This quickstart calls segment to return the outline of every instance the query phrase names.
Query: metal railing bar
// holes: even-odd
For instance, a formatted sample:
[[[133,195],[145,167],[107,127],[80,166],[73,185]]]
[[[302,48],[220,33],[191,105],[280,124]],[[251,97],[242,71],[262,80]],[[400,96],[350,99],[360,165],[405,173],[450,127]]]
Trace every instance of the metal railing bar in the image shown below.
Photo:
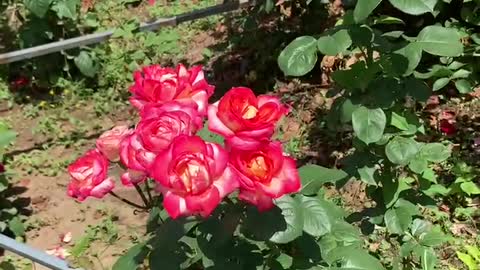
[[[33,248],[25,244],[19,242],[0,233],[0,247],[4,249],[31,260],[36,263],[37,263],[54,270],[73,270],[69,267],[67,262],[56,257],[49,255],[42,251]]]
[[[11,52],[0,54],[0,64],[6,64],[37,57],[74,48],[96,44],[108,40],[113,34],[115,30],[111,30],[103,32],[90,34],[82,36],[50,43]],[[166,26],[175,26],[181,23],[220,14],[223,13],[233,11],[239,8],[255,4],[256,0],[238,0],[233,2],[229,2],[190,12],[167,18],[160,18],[152,22],[141,24],[137,31],[154,31]]]

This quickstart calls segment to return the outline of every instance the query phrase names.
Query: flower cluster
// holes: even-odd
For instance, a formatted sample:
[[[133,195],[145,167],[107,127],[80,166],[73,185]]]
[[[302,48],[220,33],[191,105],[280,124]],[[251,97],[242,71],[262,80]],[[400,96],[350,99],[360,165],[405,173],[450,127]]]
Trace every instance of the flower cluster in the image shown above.
[[[273,207],[273,200],[289,193],[297,192],[300,188],[300,182],[294,159],[284,154],[280,143],[271,139],[278,121],[289,111],[276,96],[264,95],[256,96],[251,89],[242,87],[232,88],[218,102],[209,105],[208,100],[213,93],[215,87],[208,84],[200,66],[188,69],[181,65],[174,69],[153,65],[134,73],[135,82],[130,89],[132,96],[129,101],[139,111],[140,119],[134,130],[124,126],[116,127],[100,136],[96,144],[96,149],[89,151],[68,167],[72,179],[68,187],[68,195],[81,201],[90,196],[100,198],[111,192],[115,184],[114,180],[108,176],[109,162],[118,162],[125,170],[121,177],[121,183],[126,186],[135,186],[150,178],[156,182],[156,190],[162,194],[164,207],[172,218],[198,214],[205,217],[209,215],[226,196],[238,189],[238,198],[255,205],[262,211]],[[195,134],[202,129],[204,118],[208,118],[208,129],[224,137],[225,146],[205,141]]]

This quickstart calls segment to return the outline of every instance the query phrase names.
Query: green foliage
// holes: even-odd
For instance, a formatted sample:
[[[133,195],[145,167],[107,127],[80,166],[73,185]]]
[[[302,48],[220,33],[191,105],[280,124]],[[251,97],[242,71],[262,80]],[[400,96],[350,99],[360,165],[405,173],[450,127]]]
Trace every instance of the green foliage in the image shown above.
[[[437,177],[438,168],[447,162],[452,154],[452,147],[448,141],[440,142],[424,140],[431,133],[423,125],[423,120],[413,104],[426,102],[433,91],[442,91],[453,86],[461,95],[473,91],[474,85],[478,85],[476,57],[479,43],[472,25],[476,25],[477,21],[469,10],[476,10],[480,5],[479,1],[467,1],[462,4],[462,14],[451,12],[454,6],[450,1],[382,0],[376,1],[357,1],[333,27],[317,35],[309,33],[308,41],[312,43],[317,39],[317,51],[304,50],[310,62],[295,61],[295,73],[286,64],[298,40],[288,44],[279,57],[279,65],[285,75],[302,76],[314,69],[313,60],[318,58],[318,54],[356,59],[353,63],[334,71],[332,77],[337,94],[342,95],[332,108],[329,126],[335,128],[341,121],[341,132],[345,131],[345,125],[350,125],[354,136],[352,153],[345,160],[345,172],[366,184],[369,197],[382,207],[376,207],[377,214],[369,218],[369,222],[384,226],[388,234],[397,239],[401,246],[400,255],[407,260],[396,259],[389,262],[393,269],[439,269],[439,260],[434,250],[448,239],[440,229],[421,219],[417,196],[424,196],[425,200],[434,200],[438,196],[448,196],[459,198],[460,193],[470,197],[480,194],[480,189],[473,179],[479,175],[477,170],[465,165],[461,169],[457,164],[454,170],[455,180],[450,184],[446,184]],[[410,19],[414,16],[419,16],[416,24]]]

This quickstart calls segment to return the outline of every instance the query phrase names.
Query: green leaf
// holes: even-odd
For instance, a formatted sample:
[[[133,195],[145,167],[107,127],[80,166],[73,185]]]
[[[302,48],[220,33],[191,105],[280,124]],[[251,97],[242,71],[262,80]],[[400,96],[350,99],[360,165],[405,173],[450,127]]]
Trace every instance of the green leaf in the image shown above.
[[[470,182],[465,182],[460,184],[460,187],[466,194],[471,195],[476,195],[480,194],[480,188],[476,183],[472,182],[468,181]]]
[[[430,231],[432,226],[433,225],[429,222],[425,220],[417,218],[413,221],[411,229],[412,235],[419,237],[423,234],[424,234]]]
[[[354,18],[357,23],[359,23],[365,20],[381,2],[383,0],[372,0],[368,1],[357,1],[357,3],[354,10]]]
[[[334,33],[320,37],[317,42],[317,48],[322,54],[334,56],[347,50],[351,46],[352,42],[347,29],[342,29]]]
[[[279,262],[283,269],[288,269],[292,266],[293,258],[287,254],[281,253],[276,259],[277,262]]]
[[[428,87],[424,81],[416,79],[412,77],[408,77],[410,78],[406,78],[405,82],[404,87],[407,93],[418,101],[423,102],[427,101],[429,97],[430,97],[432,92],[429,87]]]
[[[25,234],[25,228],[23,223],[18,216],[14,216],[8,223],[8,226],[11,231],[16,235],[14,236],[24,236]]]
[[[429,143],[423,145],[420,150],[420,154],[421,156],[429,161],[434,162],[442,162],[446,160],[450,157],[451,153],[451,149],[448,147],[440,143]]]
[[[357,137],[361,140],[367,144],[373,143],[379,141],[382,137],[386,124],[386,116],[383,110],[379,108],[375,109],[369,109],[362,106],[355,110],[352,115],[352,120],[353,128]]]
[[[454,29],[439,26],[433,25],[423,28],[419,34],[417,39],[417,43],[421,46],[423,50],[431,54],[441,56],[452,56],[450,57],[460,56],[463,52],[463,45],[461,42],[461,37],[458,31]]]
[[[97,71],[97,67],[95,66],[94,61],[91,56],[90,54],[85,51],[81,51],[79,55],[73,59],[75,64],[82,74],[88,77],[94,77]]]
[[[348,176],[347,173],[342,170],[336,169],[331,169],[316,165],[312,164],[308,164],[298,169],[299,174],[302,184],[302,188],[301,193],[307,195],[313,195],[317,194],[318,190],[326,183],[333,183],[342,179]]]
[[[385,175],[382,179],[382,183],[383,187],[382,191],[385,205],[388,209],[389,208],[395,204],[399,197],[401,192],[405,190],[407,190],[411,188],[408,182],[406,180],[409,178],[399,178],[396,182],[394,178],[389,175]]]
[[[146,258],[148,254],[149,250],[146,245],[146,243],[140,243],[142,244],[137,244],[129,249],[129,250],[118,259],[114,265],[113,264],[112,270],[132,270],[137,269],[139,265],[141,265]]]
[[[55,3],[52,7],[52,8],[57,14],[57,15],[60,19],[64,18],[75,19],[77,15],[77,5],[80,3],[76,0],[63,0]]]
[[[303,36],[297,38],[290,43],[280,54],[278,58],[278,65],[285,75],[290,76],[302,76],[306,74],[311,71],[314,67],[317,61],[317,41],[314,37],[308,36]]]
[[[428,161],[423,157],[419,155],[417,155],[409,162],[408,166],[412,172],[414,172],[418,174],[420,174],[428,168]]]
[[[450,82],[450,78],[439,78],[434,82],[433,87],[432,86],[433,91],[437,91],[443,88]]]
[[[407,165],[415,156],[419,151],[417,142],[410,138],[405,138],[400,136],[396,136],[388,143],[385,149],[386,154],[388,159],[393,163],[401,165]]]
[[[43,18],[46,14],[53,0],[24,0],[25,7],[29,10],[36,16],[40,18]]]
[[[309,234],[313,236],[319,237],[331,232],[334,219],[333,213],[335,209],[331,209],[332,205],[329,204],[317,197],[311,197],[301,196],[300,198],[303,215],[303,230]]]
[[[471,256],[476,260],[479,262],[480,262],[480,249],[478,247],[469,245],[466,245],[465,248],[470,256]]]
[[[364,182],[369,185],[377,186],[374,175],[377,168],[373,167],[363,166],[365,167],[360,168],[357,170],[359,174],[360,178],[360,180]]]
[[[457,251],[456,253],[458,258],[470,269],[468,270],[474,270],[478,269],[477,267],[477,263],[470,255]]]
[[[435,228],[430,231],[421,235],[419,243],[422,245],[432,247],[440,245],[444,242],[445,242],[447,238],[446,235],[441,232],[439,228]]]
[[[15,131],[11,130],[4,130],[0,129],[0,148],[4,148],[14,141],[17,135],[17,134]]]
[[[437,262],[437,260],[436,256],[434,252],[431,248],[422,248],[420,259],[421,261],[422,270],[434,270]]]
[[[478,2],[476,3],[472,3],[472,5],[468,5],[466,2],[468,1],[464,1],[464,6],[462,7],[461,11],[461,15],[462,19],[466,21],[468,23],[478,26],[480,26],[480,17],[478,11]]]
[[[419,15],[430,12],[431,14],[434,10],[434,8],[438,0],[389,0],[392,5],[403,12],[412,15]]]
[[[456,88],[460,93],[465,94],[469,93],[473,91],[473,88],[471,84],[468,80],[464,79],[460,79],[460,80],[455,81],[455,84]]]
[[[390,233],[395,234],[401,235],[407,230],[409,226],[412,221],[412,217],[409,212],[408,210],[403,207],[397,207],[399,208],[391,209],[387,210],[387,211],[384,216],[384,220],[387,228]]]
[[[341,268],[336,268],[339,270],[385,270],[380,261],[363,250],[351,246],[349,247],[338,247],[330,252],[338,253],[334,256],[342,260]]]
[[[284,244],[292,241],[298,237],[303,234],[303,216],[302,209],[297,200],[289,196],[283,196],[283,197],[275,201],[276,205],[282,210],[282,215],[284,216],[287,227],[284,231],[280,231],[275,233],[270,239],[270,241],[280,244]]]
[[[197,136],[199,136],[204,140],[208,142],[216,143],[222,145],[224,145],[224,138],[221,136],[215,133],[211,132],[208,128],[208,120],[204,125],[204,126],[201,130],[197,132]]]
[[[409,128],[409,124],[406,118],[394,112],[392,112],[391,119],[391,125],[401,130],[408,130]]]
[[[442,196],[446,196],[451,190],[450,188],[447,188],[442,185],[438,184],[432,184],[427,190],[423,190],[423,193],[427,195],[432,197],[438,195]]]

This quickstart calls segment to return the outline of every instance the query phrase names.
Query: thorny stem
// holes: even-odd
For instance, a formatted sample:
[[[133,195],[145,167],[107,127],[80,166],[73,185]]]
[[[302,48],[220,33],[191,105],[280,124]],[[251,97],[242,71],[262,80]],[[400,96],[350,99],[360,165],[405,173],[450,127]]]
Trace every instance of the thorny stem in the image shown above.
[[[122,197],[121,197],[112,191],[108,192],[114,197],[129,205],[134,207],[137,208],[144,210],[148,209],[147,208],[143,206],[137,204]]]
[[[145,205],[145,209],[146,209],[150,208],[150,204],[146,197],[144,193],[138,184],[134,183],[136,184],[133,184],[135,188],[139,194]]]

